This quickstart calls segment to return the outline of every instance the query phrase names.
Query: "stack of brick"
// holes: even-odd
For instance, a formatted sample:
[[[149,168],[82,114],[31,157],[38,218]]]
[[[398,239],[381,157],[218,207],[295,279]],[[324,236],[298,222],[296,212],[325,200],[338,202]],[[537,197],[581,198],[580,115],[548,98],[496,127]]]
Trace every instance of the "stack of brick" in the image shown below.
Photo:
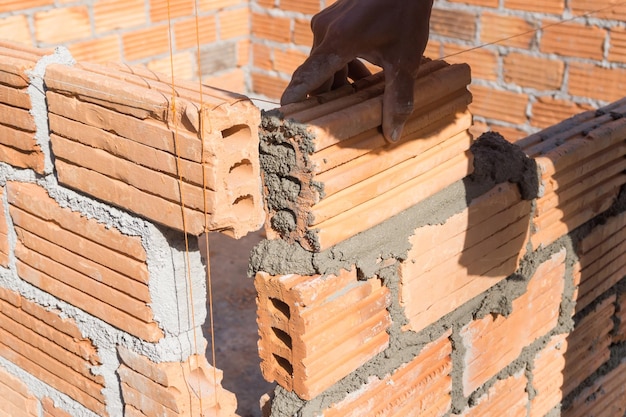
[[[172,79],[142,69],[115,65],[104,67],[86,64],[72,67],[53,65],[47,68],[45,79],[50,113],[51,142],[60,183],[136,213],[158,223],[197,235],[207,230],[222,230],[239,237],[251,230],[259,228],[262,222],[261,198],[255,177],[259,171],[257,141],[258,111],[245,97],[189,82],[177,81],[172,87]]]
[[[32,169],[39,173],[43,173],[44,167],[44,158],[42,150],[35,137],[36,128],[34,119],[29,112],[32,108],[32,104],[28,89],[30,84],[29,73],[35,66],[38,60],[48,51],[31,48],[18,47],[8,42],[0,42],[0,53],[3,57],[0,67],[0,158],[4,161],[10,161],[15,167]]]
[[[324,250],[393,216],[469,174],[472,166],[469,151],[472,139],[468,131],[472,117],[466,109],[472,98],[466,88],[470,81],[470,69],[464,65],[449,65],[442,61],[426,61],[421,67],[415,87],[415,109],[405,126],[402,138],[395,144],[388,144],[380,133],[383,83],[382,74],[372,76],[343,89],[280,108],[264,117],[261,135],[261,157],[265,188],[268,196],[266,230],[270,238],[282,238],[314,251]]]

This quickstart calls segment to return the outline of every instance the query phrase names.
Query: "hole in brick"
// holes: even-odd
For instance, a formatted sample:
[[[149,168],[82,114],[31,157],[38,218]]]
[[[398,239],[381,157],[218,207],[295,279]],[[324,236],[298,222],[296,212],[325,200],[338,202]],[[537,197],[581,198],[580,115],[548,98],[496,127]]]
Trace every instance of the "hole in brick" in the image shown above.
[[[275,335],[287,348],[291,349],[292,347],[292,340],[291,336],[282,330],[274,327],[271,328]]]
[[[232,204],[232,209],[236,217],[242,219],[249,217],[250,213],[254,213],[254,198],[250,195],[245,195],[237,198]]]
[[[277,364],[282,368],[289,374],[291,375],[293,372],[293,367],[290,362],[286,359],[278,355],[274,354],[273,355],[273,356]]]
[[[284,315],[285,318],[288,319],[290,318],[290,310],[288,305],[284,302],[278,299],[274,298],[269,298],[270,301],[275,309]]]
[[[253,173],[253,169],[252,164],[247,158],[241,161],[234,164],[229,170],[229,174],[234,174],[232,175],[243,177],[242,179],[247,182],[252,178]]]
[[[250,141],[251,136],[251,132],[250,128],[246,125],[236,125],[232,127],[222,131],[222,135],[223,139],[228,141],[230,146],[241,148],[247,147]]]

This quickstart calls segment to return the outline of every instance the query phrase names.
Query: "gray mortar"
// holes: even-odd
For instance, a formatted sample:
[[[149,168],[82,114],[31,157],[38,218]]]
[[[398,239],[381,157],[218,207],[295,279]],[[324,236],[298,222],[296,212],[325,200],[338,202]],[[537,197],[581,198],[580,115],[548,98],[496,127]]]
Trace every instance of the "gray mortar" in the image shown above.
[[[402,326],[408,322],[403,309],[399,304],[399,264],[406,259],[411,246],[409,239],[416,228],[427,225],[442,224],[453,215],[465,209],[470,201],[486,192],[498,183],[508,181],[517,183],[524,198],[531,199],[537,195],[538,181],[536,165],[517,148],[498,135],[491,134],[482,136],[472,147],[474,158],[474,174],[386,221],[324,251],[317,253],[309,252],[296,243],[290,244],[280,239],[263,241],[253,249],[248,272],[251,276],[260,270],[273,275],[295,273],[303,275],[320,274],[335,274],[356,264],[358,275],[361,279],[376,277],[391,291],[392,304],[388,309],[393,322],[389,329],[390,345],[387,349],[311,401],[303,402],[294,394],[278,387],[272,405],[272,417],[292,416],[311,417],[360,387],[373,376],[383,378],[418,355],[426,344],[438,338],[448,330],[453,329],[452,342],[454,346],[453,360],[457,365],[461,363],[465,350],[457,332],[477,315],[510,310],[510,300],[524,292],[529,276],[522,280],[517,276],[510,279],[511,285],[502,284],[487,294],[480,295],[419,333],[403,331]],[[452,374],[454,390],[462,392],[460,367],[455,366]],[[462,399],[453,405],[454,410],[461,410],[468,402],[462,395],[455,395]],[[527,267],[523,274],[531,274],[535,269]],[[531,260],[530,265],[539,265]]]

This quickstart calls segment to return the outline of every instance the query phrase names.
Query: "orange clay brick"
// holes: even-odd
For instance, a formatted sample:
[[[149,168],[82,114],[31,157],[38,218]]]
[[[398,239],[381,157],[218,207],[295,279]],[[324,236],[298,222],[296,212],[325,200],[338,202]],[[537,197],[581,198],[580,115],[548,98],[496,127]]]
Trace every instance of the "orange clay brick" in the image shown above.
[[[607,34],[605,30],[597,27],[585,25],[577,23],[564,23],[551,26],[543,30],[540,45],[541,52],[546,53],[552,53],[560,55],[598,60],[602,60],[603,56],[603,45]],[[545,24],[554,24],[556,21],[546,21]]]
[[[197,82],[177,82],[177,112],[168,112],[171,93],[168,76],[137,68],[92,65],[83,68],[75,67],[50,66],[46,74],[51,115],[51,126],[56,163],[60,182],[170,227],[183,230],[181,202],[184,197],[187,233],[200,234],[206,229],[219,230],[238,236],[257,229],[262,221],[263,213],[260,205],[258,148],[257,144],[258,110],[245,98],[205,87],[200,98]]]
[[[138,60],[169,52],[168,26],[164,24],[162,25],[155,25],[144,29],[140,29],[124,33],[122,36],[122,41],[124,53],[124,59],[128,61]]]
[[[14,42],[27,45],[31,45],[33,41],[30,31],[28,20],[25,14],[10,16],[0,19],[0,39],[9,39]]]
[[[19,379],[10,374],[0,367],[0,401],[2,405],[0,412],[3,416],[12,417],[38,417],[38,400],[24,383]]]
[[[493,123],[489,125],[489,131],[497,132],[503,136],[507,141],[514,143],[522,138],[526,137],[528,134],[527,132],[521,129],[514,127],[498,125],[497,123]],[[474,137],[478,137],[479,135],[474,134]]]
[[[287,86],[289,81],[278,77],[257,72],[251,72],[252,89],[255,94],[261,94],[271,99],[275,99],[278,103],[278,100]]]
[[[96,63],[103,63],[113,61],[117,62],[121,60],[121,43],[118,35],[112,35],[103,37],[86,41],[78,42],[68,45],[68,47],[74,59],[81,61],[88,61]]]
[[[127,29],[144,25],[147,21],[145,6],[145,0],[99,0],[93,4],[94,25],[96,33],[102,33],[120,29]]]
[[[498,6],[498,0],[448,0],[452,3],[461,3],[479,6],[488,7],[494,7],[494,8]]]
[[[251,32],[256,38],[267,40],[284,43],[288,43],[291,39],[291,20],[288,18],[253,12],[251,18]]]
[[[527,381],[522,371],[519,372],[505,379],[497,381],[485,394],[477,400],[475,405],[458,415],[460,417],[478,417],[491,416],[514,417],[526,417],[529,400],[528,395],[526,391]]]
[[[409,321],[408,330],[419,331],[504,279],[516,270],[526,242],[530,212],[530,202],[521,200],[516,184],[500,184],[484,195],[472,201],[468,209],[450,218],[442,225],[424,226],[417,229],[410,240],[413,246],[406,261],[400,266],[401,286],[401,301]]]
[[[312,250],[322,250],[377,224],[424,199],[469,174],[472,170],[471,157],[468,151],[472,139],[467,131],[471,124],[471,118],[466,109],[471,99],[466,87],[470,81],[467,65],[448,65],[445,61],[426,61],[421,67],[415,87],[416,106],[404,129],[402,138],[395,144],[387,143],[380,132],[383,82],[383,74],[379,73],[357,83],[355,91],[349,87],[331,92],[318,100],[315,96],[303,102],[281,107],[278,111],[281,116],[268,124],[268,131],[283,132],[285,124],[284,120],[294,120],[310,134],[311,148],[305,156],[299,149],[298,135],[287,129],[286,138],[293,149],[297,150],[295,163],[285,180],[299,183],[299,198],[271,206],[265,228],[269,236],[280,236]],[[271,195],[277,173],[267,172],[265,177],[267,194]],[[279,224],[283,216],[292,216],[294,227],[280,229]],[[271,154],[274,143],[269,143],[265,152]]]
[[[504,0],[504,7],[517,10],[546,13],[561,14],[564,10],[565,4],[564,0],[551,0],[547,1],[543,0]]]
[[[283,50],[279,49],[274,49],[273,67],[277,71],[289,74],[293,73],[304,61],[308,55],[298,50],[294,49]]]
[[[54,4],[54,0],[4,0],[0,5],[0,11],[1,13],[20,10],[20,11],[29,9],[34,8],[52,5]]]
[[[586,316],[577,323],[573,331],[567,336],[567,349],[565,356],[564,382],[562,388],[563,395],[567,395],[595,371],[601,367],[610,357],[609,347],[612,342],[612,331],[614,326],[612,318],[615,312],[615,294],[600,303]]]
[[[10,252],[9,245],[8,228],[7,221],[6,217],[4,213],[0,213],[0,266],[8,267],[9,263],[9,256]],[[4,187],[0,191],[0,199],[4,199]]]
[[[150,18],[151,22],[159,22],[166,21],[171,18],[172,19],[180,17],[192,15],[194,11],[194,4],[193,0],[149,0],[150,8]]]
[[[448,10],[433,8],[431,15],[430,24],[431,33],[438,35],[456,39],[460,39],[468,41],[473,41],[476,36],[476,31],[477,25],[476,21],[477,17],[474,13],[456,10]]]
[[[117,372],[120,376],[123,398],[126,405],[134,408],[148,417],[165,416],[177,416],[218,415],[226,417],[235,417],[235,409],[237,405],[235,396],[221,387],[222,371],[211,366],[203,355],[194,355],[181,362],[166,362],[156,363],[145,357],[133,352],[125,347],[119,346],[118,353],[121,359],[121,365]]]
[[[267,45],[255,43],[252,45],[253,63],[254,67],[263,70],[269,71],[273,69],[273,49]]]
[[[503,121],[515,124],[523,124],[527,121],[526,108],[529,100],[528,95],[500,90],[496,90],[488,87],[477,85],[473,85],[469,88],[473,96],[473,101],[470,109],[474,115]],[[507,106],[503,106],[502,103],[507,103]]]
[[[622,416],[626,411],[626,362],[622,361],[618,367],[610,372],[594,381],[593,385],[581,391],[573,401],[570,407],[562,411],[561,415],[564,417],[585,417],[589,416],[600,417]]]
[[[529,49],[533,40],[536,35],[531,31],[535,28],[533,24],[525,19],[519,17],[503,15],[497,13],[485,12],[481,16],[481,28],[480,39],[482,43],[490,43],[497,42],[497,45],[526,49]]]
[[[451,403],[451,390],[452,386],[450,374],[452,368],[451,355],[452,348],[449,339],[450,331],[429,344],[410,362],[400,367],[391,374],[386,375],[383,379],[371,376],[367,383],[357,391],[348,395],[342,400],[323,412],[323,417],[354,417],[383,415],[388,416],[402,416],[415,415],[437,417],[441,417],[449,411]]]
[[[562,61],[530,56],[525,54],[512,52],[505,57],[503,61],[503,74],[505,82],[540,90],[559,90],[562,85],[565,65]]]
[[[285,389],[295,392],[299,397],[310,400],[388,347],[389,336],[385,331],[392,322],[386,309],[390,302],[389,292],[376,277],[363,281],[356,278],[356,267],[350,271],[342,270],[339,275],[315,276],[288,275],[274,276],[259,272],[254,280],[257,291],[257,321],[259,328],[259,354],[261,358],[261,370],[266,380],[275,381]]]
[[[63,349],[30,328],[11,321],[6,317],[18,315],[24,318],[24,314],[2,302],[2,316],[0,332],[0,355],[17,365],[45,383],[62,392],[97,413],[107,415],[104,406],[104,398],[101,392],[103,385],[102,377],[92,375],[90,369],[91,364]],[[25,299],[21,299],[22,309],[31,303]],[[76,370],[82,366],[82,372]],[[79,342],[84,343],[85,338]]]
[[[592,106],[573,102],[568,100],[563,100],[547,96],[543,97],[538,97],[536,102],[532,103],[531,118],[531,125],[541,128],[546,128],[562,122],[564,120],[584,111],[591,110]]]
[[[280,5],[280,9],[285,10],[299,12],[306,14],[315,14],[321,10],[319,0],[281,0]]]
[[[70,414],[55,406],[53,400],[48,397],[44,397],[41,401],[43,414],[43,417],[72,417]]]
[[[610,43],[609,56],[608,54],[609,61],[616,62],[626,62],[626,29],[619,27],[615,27],[610,29]]]
[[[626,227],[626,214],[621,214],[611,218],[604,224],[597,227],[580,243],[578,252],[579,260],[574,268],[574,279],[577,286],[576,299],[576,310],[580,311],[600,295],[616,284],[626,274],[626,239],[623,235]]]
[[[242,69],[238,68],[222,74],[203,78],[203,83],[210,86],[241,94],[245,94],[247,92],[246,81],[246,74]]]
[[[294,21],[294,25],[293,42],[298,45],[303,45],[308,46],[312,45],[313,40],[313,36],[309,20],[296,18]]]
[[[512,311],[509,317],[488,315],[467,325],[460,331],[466,351],[464,359],[466,369],[463,378],[463,393],[468,395],[516,359],[524,348],[554,328],[558,322],[560,303],[564,286],[565,262],[565,250],[561,250],[539,266],[529,283],[526,293],[512,302]]]
[[[575,15],[581,15],[598,10],[598,12],[594,13],[594,17],[605,19],[618,20],[623,20],[626,16],[626,5],[620,2],[613,0],[570,0],[570,6]]]
[[[77,6],[75,7],[56,8],[50,10],[37,12],[34,16],[34,22],[36,41],[44,43],[53,44],[92,37],[88,6]],[[63,21],[63,25],[58,23]]]
[[[531,402],[530,409],[530,417],[543,417],[563,400],[564,394],[562,389],[565,379],[564,370],[567,364],[564,355],[568,347],[568,343],[566,339],[566,333],[552,337],[542,350],[538,352],[534,359],[532,367],[532,384],[536,394]]]
[[[461,53],[460,52],[467,50],[466,46],[447,43],[443,44],[443,56],[452,55],[444,59],[451,64],[460,63],[467,63],[471,68],[471,73],[473,81],[477,79],[495,81],[498,79],[498,58],[495,52],[487,49],[477,49]]]
[[[214,15],[207,16],[199,16],[197,20],[197,26],[195,17],[179,20],[173,24],[173,32],[175,36],[175,44],[178,49],[191,48],[196,48],[198,39],[201,45],[211,43],[217,41],[217,30],[216,19]],[[196,33],[196,27],[198,30]]]
[[[245,4],[247,3],[243,0],[200,0],[199,3],[201,11],[210,11],[217,10],[233,6]]]
[[[616,316],[619,321],[619,326],[613,337],[614,342],[622,342],[626,341],[626,293],[623,293],[618,296],[618,309],[616,313]]]
[[[575,96],[591,98],[609,102],[610,101],[619,100],[624,95],[620,93],[626,88],[626,70],[621,68],[605,68],[587,63],[571,62],[569,72],[569,93]],[[595,80],[591,84],[589,80]]]
[[[246,37],[249,33],[250,10],[247,6],[230,10],[225,10],[218,12],[219,30],[219,39],[224,40],[240,37]]]

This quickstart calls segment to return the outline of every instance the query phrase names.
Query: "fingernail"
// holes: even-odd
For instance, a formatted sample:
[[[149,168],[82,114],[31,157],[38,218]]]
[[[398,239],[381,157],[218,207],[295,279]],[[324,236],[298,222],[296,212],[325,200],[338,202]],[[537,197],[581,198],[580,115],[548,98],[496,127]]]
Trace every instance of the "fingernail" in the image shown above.
[[[401,135],[402,129],[401,127],[396,127],[392,132],[391,137],[391,141],[396,142],[399,140]]]

